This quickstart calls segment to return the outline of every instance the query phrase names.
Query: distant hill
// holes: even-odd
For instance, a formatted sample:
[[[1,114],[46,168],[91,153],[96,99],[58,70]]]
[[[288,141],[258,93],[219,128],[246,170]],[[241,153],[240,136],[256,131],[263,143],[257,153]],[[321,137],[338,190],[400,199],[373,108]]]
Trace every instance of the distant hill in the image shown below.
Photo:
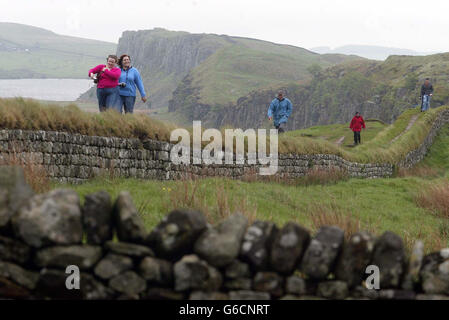
[[[139,69],[143,77],[144,82],[150,93],[151,108],[155,109],[168,107],[174,91],[180,92],[184,91],[183,98],[189,96],[189,101],[177,101],[173,100],[170,104],[170,110],[176,110],[183,107],[185,103],[213,104],[220,107],[235,103],[237,99],[253,90],[292,81],[307,80],[311,75],[306,69],[313,65],[327,67],[343,61],[362,58],[342,55],[320,55],[302,48],[286,45],[282,45],[260,40],[212,34],[193,34],[185,32],[178,32],[157,28],[152,30],[132,31],[125,31],[120,39],[117,50],[118,54],[126,53],[131,56],[133,65]],[[82,99],[91,99],[95,96],[92,90]]]
[[[115,54],[117,45],[113,43],[60,35],[48,30],[36,27],[21,24],[0,22],[0,78],[86,78],[88,69],[95,65],[103,62],[108,54]]]
[[[427,55],[434,53],[432,52],[420,52],[412,50],[399,48],[378,46],[362,45],[346,45],[332,49],[326,46],[311,48],[310,50],[317,53],[322,54],[336,54],[357,55],[368,59],[379,60],[385,60],[388,56],[393,55],[412,55],[410,56]]]

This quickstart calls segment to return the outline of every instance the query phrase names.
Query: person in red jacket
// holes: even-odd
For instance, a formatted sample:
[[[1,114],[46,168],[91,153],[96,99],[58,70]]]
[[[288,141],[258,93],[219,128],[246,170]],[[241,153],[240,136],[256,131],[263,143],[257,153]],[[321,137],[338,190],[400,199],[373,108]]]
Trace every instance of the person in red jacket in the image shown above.
[[[365,123],[363,118],[358,111],[356,113],[352,120],[351,119],[350,127],[349,127],[354,133],[354,145],[360,144],[361,142],[361,136],[360,134],[361,130],[366,128]]]
[[[119,110],[119,101],[120,97],[119,92],[118,82],[121,75],[121,69],[116,66],[118,59],[116,55],[109,55],[107,59],[107,65],[101,64],[89,70],[88,74],[92,79],[96,79],[97,87],[97,95],[99,106],[100,113],[107,110],[107,109],[111,108]]]

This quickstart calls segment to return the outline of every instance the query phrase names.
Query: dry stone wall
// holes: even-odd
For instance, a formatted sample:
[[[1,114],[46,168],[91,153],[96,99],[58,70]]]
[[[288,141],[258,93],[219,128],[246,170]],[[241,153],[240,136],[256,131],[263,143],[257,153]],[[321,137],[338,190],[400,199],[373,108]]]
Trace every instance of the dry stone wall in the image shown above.
[[[61,182],[78,183],[99,175],[103,173],[109,173],[119,177],[130,177],[144,179],[159,179],[163,180],[178,179],[185,177],[198,177],[217,176],[235,178],[259,173],[259,165],[249,165],[245,159],[245,164],[217,165],[193,164],[187,165],[183,164],[175,165],[170,160],[170,151],[174,144],[160,141],[91,136],[58,132],[11,130],[0,130],[0,160],[12,155],[43,166],[50,177]],[[348,161],[338,156],[322,154],[310,155],[280,154],[279,158],[277,175],[284,178],[296,178],[304,175],[312,168],[322,169],[337,168],[344,170],[351,176],[374,178],[391,176],[393,172],[393,164],[361,164]]]
[[[250,224],[245,216],[235,213],[217,225],[209,225],[202,212],[178,210],[171,212],[151,231],[147,232],[129,194],[122,191],[114,202],[107,192],[88,194],[82,207],[78,195],[74,190],[62,189],[35,195],[24,181],[23,172],[17,167],[0,167],[0,298],[11,299],[190,299],[257,300],[282,299],[449,299],[449,248],[424,256],[422,242],[417,242],[409,256],[405,252],[403,240],[394,233],[386,232],[378,237],[366,232],[359,232],[345,239],[344,231],[335,226],[324,226],[313,235],[305,228],[291,221],[280,227],[269,221],[256,221]],[[379,289],[369,289],[363,284],[369,273],[365,272],[369,265],[376,265],[380,270]],[[75,267],[79,270],[80,280],[78,289],[68,290],[67,282]]]
[[[0,130],[0,159],[13,155],[32,161],[44,167],[50,177],[58,181],[76,183],[81,182],[104,173],[112,174],[118,177],[130,177],[144,179],[158,179],[162,180],[177,179],[185,177],[200,177],[215,176],[237,178],[247,175],[253,175],[259,172],[259,165],[249,165],[245,159],[245,164],[224,165],[216,165],[194,164],[192,160],[190,165],[175,165],[170,160],[170,154],[173,144],[161,141],[92,136],[59,132],[14,130]],[[291,179],[306,175],[311,168],[322,169],[338,168],[342,170],[352,177],[375,178],[392,176],[394,171],[394,165],[387,163],[371,163],[365,164],[348,161],[337,155],[325,154],[304,155],[290,154],[280,154],[279,159],[277,176],[287,179]],[[449,110],[444,110],[434,123],[423,144],[417,149],[410,152],[397,166],[410,168],[420,161],[425,156],[440,128],[449,123]]]

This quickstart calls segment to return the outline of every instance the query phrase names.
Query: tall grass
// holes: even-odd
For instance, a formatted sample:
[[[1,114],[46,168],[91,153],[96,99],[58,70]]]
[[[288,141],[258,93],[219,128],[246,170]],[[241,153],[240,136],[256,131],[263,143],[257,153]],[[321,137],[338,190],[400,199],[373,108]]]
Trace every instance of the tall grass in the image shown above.
[[[15,98],[11,99],[0,99],[0,129],[14,129],[35,130],[58,131],[94,136],[113,136],[127,138],[138,138],[143,139],[148,138],[166,141],[169,141],[170,136],[170,132],[173,128],[169,125],[150,118],[144,115],[134,114],[121,115],[117,112],[111,110],[103,113],[90,113],[82,111],[74,104],[63,107],[55,105],[41,103],[30,99]]]
[[[216,223],[225,219],[231,215],[238,212],[246,216],[251,224],[256,219],[257,207],[249,203],[246,197],[236,197],[231,195],[223,184],[214,186],[212,191],[213,195],[213,202],[209,201],[210,197],[208,197],[200,181],[201,180],[184,180],[179,184],[172,188],[163,188],[169,195],[168,200],[164,206],[167,212],[176,209],[193,209],[203,212],[210,223]]]
[[[447,180],[442,181],[442,182],[422,188],[422,189],[415,197],[416,204],[421,207],[427,209],[440,216],[444,218],[449,218],[449,181]]]
[[[48,172],[46,171],[45,167],[37,163],[36,159],[29,153],[25,153],[19,154],[15,152],[11,152],[13,153],[6,154],[0,157],[0,166],[18,166],[22,168],[24,172],[24,176],[26,181],[36,193],[43,193],[49,191],[51,188],[50,180],[48,176]]]

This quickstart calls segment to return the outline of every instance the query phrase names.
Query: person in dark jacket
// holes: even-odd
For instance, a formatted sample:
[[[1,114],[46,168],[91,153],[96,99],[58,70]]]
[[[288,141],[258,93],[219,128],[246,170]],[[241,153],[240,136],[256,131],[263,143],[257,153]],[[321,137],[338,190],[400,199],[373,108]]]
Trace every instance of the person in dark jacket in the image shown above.
[[[421,112],[426,111],[430,108],[430,100],[433,94],[434,89],[433,88],[432,84],[430,82],[429,78],[426,78],[424,83],[421,87],[421,102],[422,100],[421,108]]]
[[[274,117],[274,125],[280,134],[285,131],[286,123],[288,119],[292,112],[292,105],[291,101],[283,96],[283,92],[279,90],[277,98],[273,99],[269,107],[267,114],[268,118],[271,121]]]
[[[361,142],[361,136],[360,134],[361,130],[366,128],[365,123],[363,118],[358,111],[357,113],[356,111],[355,115],[351,121],[349,129],[350,127],[354,133],[354,145],[360,144]]]

